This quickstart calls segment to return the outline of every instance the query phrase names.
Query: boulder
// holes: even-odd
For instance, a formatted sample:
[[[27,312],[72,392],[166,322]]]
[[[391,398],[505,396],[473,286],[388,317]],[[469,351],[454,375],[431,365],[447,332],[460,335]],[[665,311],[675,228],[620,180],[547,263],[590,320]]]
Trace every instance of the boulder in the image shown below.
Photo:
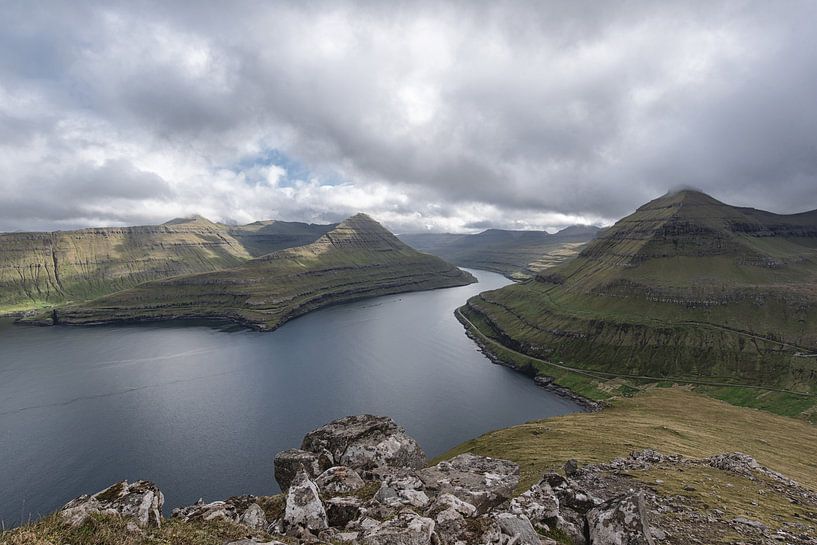
[[[390,418],[370,415],[359,415],[346,417],[327,424],[307,434],[302,442],[302,450],[314,453],[328,452],[336,464],[348,466],[358,471],[371,469],[383,466],[417,468],[424,466],[426,462],[425,454],[416,441]]]
[[[362,501],[358,498],[351,496],[346,497],[336,497],[326,500],[324,504],[329,526],[336,528],[345,528],[348,523],[360,517]]]
[[[540,483],[533,486],[522,494],[511,501],[509,508],[509,512],[513,514],[527,517],[536,528],[545,530],[558,526],[560,513],[560,504],[556,495],[550,486],[546,483]]]
[[[540,537],[534,529],[529,519],[523,515],[516,515],[509,513],[498,513],[494,517],[502,536],[508,537],[507,541],[517,545],[541,545]],[[500,539],[504,542],[506,540]]]
[[[266,530],[268,526],[268,522],[264,510],[256,503],[252,503],[239,518],[239,523],[253,530],[261,531]]]
[[[306,472],[300,471],[290,485],[286,501],[284,517],[284,525],[288,533],[295,529],[300,528],[312,531],[322,530],[328,528],[327,516],[319,495],[318,489],[314,482],[310,480]]]
[[[257,497],[250,495],[236,496],[223,500],[206,503],[201,499],[192,505],[173,509],[172,517],[180,519],[186,522],[198,520],[208,521],[215,520],[224,520],[242,524],[254,530],[265,530],[268,525],[264,511],[257,502]]]
[[[434,466],[418,471],[417,474],[424,484],[426,490],[442,493],[449,493],[474,506],[479,513],[484,513],[493,507],[511,498],[519,479],[519,467],[512,462],[469,454],[463,454],[449,460],[442,462]]]
[[[322,473],[316,478],[315,482],[322,494],[332,496],[347,494],[357,491],[365,485],[363,479],[351,468],[344,466],[335,466],[328,469]]]
[[[277,454],[274,459],[274,476],[282,491],[286,492],[295,477],[299,471],[304,470],[312,479],[318,476],[325,470],[333,465],[327,457],[319,454],[299,449],[288,449]]]
[[[374,497],[374,500],[384,505],[392,507],[399,507],[403,505],[409,505],[420,508],[425,507],[431,501],[423,490],[424,486],[423,481],[415,474],[404,471],[384,476],[381,482],[381,485]]]
[[[642,492],[617,497],[610,500],[589,511],[586,516],[588,532],[589,545],[654,545],[648,519],[648,513]]]
[[[436,523],[435,530],[444,543],[468,543],[475,542],[478,536],[474,535],[475,525],[470,523],[476,515],[476,507],[448,493],[443,493],[436,497],[433,503],[426,512],[426,516],[433,519]]]
[[[435,531],[435,522],[431,519],[416,514],[410,511],[404,511],[396,517],[386,521],[366,531],[360,541],[364,545],[431,545],[438,541]]]
[[[223,520],[236,521],[239,516],[235,506],[228,502],[220,500],[208,503],[204,503],[201,498],[194,504],[189,506],[173,509],[172,517],[180,519],[186,522],[198,520],[208,521],[215,520]]]
[[[164,501],[164,497],[160,490],[151,482],[141,480],[130,484],[126,481],[122,481],[113,485],[106,489],[90,496],[84,495],[74,499],[64,506],[58,513],[70,526],[80,526],[90,515],[98,513],[117,516],[125,518],[130,518],[141,528],[161,525],[161,514]]]

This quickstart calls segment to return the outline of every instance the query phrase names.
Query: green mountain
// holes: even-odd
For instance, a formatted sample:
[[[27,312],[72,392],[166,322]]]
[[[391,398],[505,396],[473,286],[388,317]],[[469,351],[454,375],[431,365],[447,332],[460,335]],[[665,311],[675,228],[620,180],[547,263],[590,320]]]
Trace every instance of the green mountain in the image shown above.
[[[255,223],[243,226],[225,226],[198,216],[191,218],[178,218],[158,226],[95,228],[73,231],[14,233],[0,233],[0,312],[23,311],[66,302],[86,300],[132,287],[144,282],[178,275],[212,271],[236,266],[252,258],[281,249],[311,243],[330,229],[333,225],[317,225],[272,221]]]
[[[311,244],[278,251],[220,271],[181,276],[150,282],[88,302],[59,308],[50,315],[49,321],[64,324],[92,324],[122,321],[192,318],[226,319],[263,330],[274,329],[288,320],[323,306],[380,295],[469,284],[475,281],[472,276],[438,258],[413,250],[368,216],[359,214],[346,220]]]
[[[442,233],[425,233],[400,235],[400,239],[418,250],[435,255],[455,264],[462,266],[488,270],[517,277],[529,276],[574,257],[583,245],[597,235],[600,229],[593,226],[572,226],[552,235],[544,231],[521,231],[490,229],[474,235]]]
[[[680,191],[652,201],[604,231],[573,260],[537,275],[536,280],[481,294],[469,300],[462,312],[484,333],[512,350],[553,362],[562,361],[575,368],[616,374],[778,388],[803,392],[817,392],[817,248],[817,211],[791,215],[779,215],[754,209],[729,206],[697,191]]]

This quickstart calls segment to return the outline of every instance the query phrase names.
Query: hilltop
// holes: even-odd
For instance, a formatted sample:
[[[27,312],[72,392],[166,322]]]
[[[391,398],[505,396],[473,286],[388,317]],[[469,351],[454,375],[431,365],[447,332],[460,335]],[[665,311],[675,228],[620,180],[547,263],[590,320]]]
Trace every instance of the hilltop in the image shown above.
[[[235,267],[212,272],[181,276],[150,282],[88,302],[62,307],[36,320],[71,325],[92,324],[125,321],[164,320],[182,318],[204,318],[229,320],[263,330],[275,329],[288,320],[323,306],[380,295],[469,284],[476,280],[470,275],[436,257],[418,252],[403,243],[378,223],[364,214],[358,214],[340,223],[310,244],[277,251],[245,262]]]
[[[21,312],[67,302],[79,302],[129,288],[144,282],[186,274],[213,271],[236,266],[251,259],[280,249],[309,244],[335,226],[276,221],[258,222],[243,226],[229,226],[212,222],[200,215],[188,218],[177,218],[160,225],[128,227],[102,227],[69,231],[0,233],[0,313]]]
[[[400,239],[418,250],[436,255],[457,265],[493,271],[516,278],[528,277],[548,268],[561,263],[575,256],[584,244],[593,239],[601,229],[593,226],[581,226],[577,225],[566,228],[553,234],[542,231],[529,231],[490,229],[477,234],[424,233],[400,235]]]
[[[817,393],[817,331],[812,325],[817,322],[817,211],[788,215],[730,206],[698,191],[680,191],[651,201],[603,232],[571,261],[539,274],[534,280],[471,298],[461,314],[500,346],[543,362],[561,362],[566,367],[632,379],[707,382],[699,387],[727,400],[809,417],[815,398],[796,395]],[[743,386],[779,389],[795,393],[746,390]]]

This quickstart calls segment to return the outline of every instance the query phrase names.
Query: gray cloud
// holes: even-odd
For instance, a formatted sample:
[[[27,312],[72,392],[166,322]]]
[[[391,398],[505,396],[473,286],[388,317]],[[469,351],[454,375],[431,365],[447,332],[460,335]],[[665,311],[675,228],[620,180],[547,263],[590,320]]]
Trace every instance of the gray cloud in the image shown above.
[[[483,224],[537,228],[611,221],[674,186],[693,185],[729,202],[788,213],[817,207],[817,109],[811,96],[817,83],[817,44],[810,27],[817,13],[813,2],[629,2],[624,6],[604,2],[404,2],[273,2],[4,3],[0,20],[0,187],[7,196],[0,205],[0,229],[157,221],[196,211],[215,218],[248,221],[271,217],[327,222],[364,209],[396,230],[467,230]],[[313,175],[295,181],[278,169],[246,162],[271,150],[306,166]]]

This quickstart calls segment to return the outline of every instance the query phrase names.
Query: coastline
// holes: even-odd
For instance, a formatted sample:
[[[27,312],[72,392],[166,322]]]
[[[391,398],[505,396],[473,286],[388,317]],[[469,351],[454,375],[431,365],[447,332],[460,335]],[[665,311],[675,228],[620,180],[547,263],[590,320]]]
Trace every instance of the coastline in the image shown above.
[[[589,412],[596,412],[601,410],[607,405],[603,402],[591,399],[581,395],[568,388],[558,384],[550,377],[544,375],[532,374],[528,369],[524,369],[511,362],[502,359],[492,350],[481,336],[473,331],[476,327],[462,315],[458,307],[454,312],[456,319],[463,325],[466,335],[476,344],[479,349],[492,363],[506,367],[529,377],[540,387],[576,403]]]

